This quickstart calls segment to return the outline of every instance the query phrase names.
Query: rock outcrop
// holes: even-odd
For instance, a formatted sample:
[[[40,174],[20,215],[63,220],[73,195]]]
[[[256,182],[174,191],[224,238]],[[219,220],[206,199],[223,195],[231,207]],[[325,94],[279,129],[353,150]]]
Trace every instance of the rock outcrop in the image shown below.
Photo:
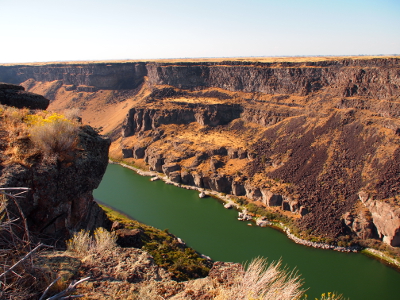
[[[34,236],[59,240],[63,243],[72,233],[84,228],[91,230],[100,226],[109,227],[108,220],[103,211],[93,199],[92,191],[99,185],[108,163],[108,151],[110,144],[110,140],[101,136],[90,126],[80,126],[77,139],[77,146],[69,153],[60,159],[52,160],[44,160],[38,152],[34,152],[35,147],[28,137],[22,135],[22,130],[12,133],[6,132],[10,129],[6,126],[0,126],[2,155],[0,157],[0,184],[1,188],[14,187],[21,187],[30,188],[26,196],[16,198],[18,206],[12,201],[8,201],[9,211],[17,220],[21,220],[20,208],[27,221],[28,227]],[[24,96],[20,98],[14,96],[8,99],[7,104],[19,107],[20,103],[26,103]],[[12,149],[18,145],[18,150],[16,154]],[[11,143],[3,143],[3,141],[12,139]],[[26,149],[30,149],[33,153],[28,155]],[[9,137],[18,133],[21,137]],[[27,155],[29,159],[22,159],[22,155]],[[34,95],[32,99],[44,97]],[[23,126],[15,122],[14,127]],[[11,89],[17,90],[16,87],[11,86]],[[18,117],[13,121],[18,123]],[[20,116],[19,123],[23,122]],[[39,104],[35,109],[41,108]],[[64,131],[58,134],[66,134]]]
[[[28,227],[35,235],[46,238],[61,239],[62,242],[74,232],[84,229],[92,230],[98,227],[110,227],[103,211],[93,199],[92,191],[99,185],[108,163],[108,148],[110,144],[109,140],[102,138],[91,128],[87,126],[81,128],[79,135],[79,148],[73,160],[55,164],[49,163],[39,163],[29,167],[19,164],[11,164],[4,167],[0,173],[0,187],[26,187],[30,189],[26,197],[16,198],[28,222]],[[18,213],[14,207],[13,212],[18,217]]]
[[[25,91],[24,87],[18,85],[3,83],[0,82],[0,104],[17,107],[18,108],[41,109],[43,110],[47,108],[50,102],[49,100],[42,96],[37,94],[26,92]]]
[[[370,198],[367,193],[363,192],[359,192],[359,197],[361,201],[368,210],[369,211],[377,231],[378,236],[386,243],[392,246],[400,247],[400,208],[393,204],[380,200],[375,200]]]

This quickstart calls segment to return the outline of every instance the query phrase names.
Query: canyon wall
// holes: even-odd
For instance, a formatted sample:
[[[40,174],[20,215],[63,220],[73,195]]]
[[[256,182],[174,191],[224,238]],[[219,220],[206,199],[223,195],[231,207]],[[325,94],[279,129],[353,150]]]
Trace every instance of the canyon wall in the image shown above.
[[[375,99],[383,99],[393,96],[399,96],[399,74],[398,68],[399,58],[384,59],[376,58],[374,59],[358,60],[346,59],[329,61],[292,63],[261,63],[229,61],[216,63],[209,62],[189,63],[166,63],[146,62],[65,64],[60,63],[37,65],[20,65],[0,66],[0,81],[19,84],[29,79],[42,82],[59,80],[65,85],[90,86],[96,89],[134,89],[143,82],[145,76],[149,77],[149,82],[156,85],[168,85],[184,89],[200,89],[208,87],[217,87],[232,91],[255,92],[270,94],[301,94],[305,95],[322,89],[326,87],[337,88],[339,94],[347,97],[356,95],[373,97]]]
[[[19,84],[29,79],[41,82],[59,81],[64,85],[70,85],[76,87],[92,87],[92,90],[101,89],[135,89],[143,80],[147,73],[146,67],[144,63],[128,63],[124,64],[106,63],[96,63],[94,64],[57,64],[35,65],[0,66],[0,81]]]
[[[323,62],[295,63],[263,63],[225,62],[218,64],[187,64],[183,63],[171,65],[149,64],[147,68],[150,82],[154,84],[165,84],[184,89],[200,89],[206,87],[218,87],[231,91],[256,92],[271,94],[300,94],[304,95],[321,90],[326,87],[336,88],[339,95],[348,96],[356,95],[373,97],[377,99],[383,99],[392,96],[399,96],[399,76],[398,71],[399,59],[395,58],[388,60],[382,60],[378,59],[367,61],[346,60]]]
[[[298,227],[319,236],[338,239],[348,235],[361,239],[380,239],[392,246],[400,246],[399,203],[400,183],[400,58],[328,59],[318,61],[279,62],[231,61],[209,62],[157,62],[54,64],[15,66],[0,66],[0,81],[23,83],[27,89],[41,87],[48,92],[47,82],[52,84],[53,105],[69,100],[69,108],[75,105],[79,95],[80,107],[89,112],[88,105],[110,89],[119,94],[119,101],[125,101],[124,111],[113,137],[125,159],[138,163],[142,162],[151,169],[167,174],[172,181],[210,189],[256,201],[260,204],[292,212]],[[368,201],[360,201],[359,192],[368,194]],[[99,102],[95,103],[94,116],[99,110]],[[109,122],[106,113],[99,122]],[[112,105],[103,109],[113,111]],[[390,214],[390,218],[383,217],[383,213]]]

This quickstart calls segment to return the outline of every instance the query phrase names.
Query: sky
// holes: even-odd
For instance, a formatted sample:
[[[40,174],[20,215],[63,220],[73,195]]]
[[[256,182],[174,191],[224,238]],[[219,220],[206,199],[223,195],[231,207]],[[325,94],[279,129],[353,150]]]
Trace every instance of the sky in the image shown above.
[[[43,62],[53,61],[146,59],[169,58],[253,57],[264,56],[369,55],[381,55],[400,54],[400,0],[200,0],[196,1],[188,0],[38,0],[0,0],[0,63]]]

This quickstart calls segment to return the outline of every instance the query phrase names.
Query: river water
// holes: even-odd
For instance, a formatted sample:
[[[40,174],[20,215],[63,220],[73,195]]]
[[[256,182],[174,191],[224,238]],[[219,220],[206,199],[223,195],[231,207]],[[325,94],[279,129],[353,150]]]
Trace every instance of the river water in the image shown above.
[[[255,226],[247,226],[248,222],[241,222],[237,220],[237,211],[224,209],[222,204],[213,198],[207,198],[199,199],[197,191],[182,189],[159,181],[151,182],[148,177],[139,176],[132,170],[110,163],[98,189],[94,191],[94,197],[101,202],[122,212],[134,219],[160,229],[168,229],[173,234],[184,240],[186,244],[201,253],[209,256],[214,260],[234,262],[246,262],[257,256],[267,257],[269,261],[281,259],[283,263],[291,269],[296,268],[304,281],[304,288],[310,288],[307,292],[308,300],[327,292],[338,292],[352,300],[381,299],[400,299],[400,273],[385,265],[360,253],[340,253],[335,251],[316,249],[296,244],[286,237],[283,233],[271,228],[262,228]]]

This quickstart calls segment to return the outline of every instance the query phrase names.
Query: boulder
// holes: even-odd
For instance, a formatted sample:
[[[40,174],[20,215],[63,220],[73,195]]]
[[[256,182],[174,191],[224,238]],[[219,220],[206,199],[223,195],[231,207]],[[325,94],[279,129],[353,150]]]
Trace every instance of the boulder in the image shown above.
[[[141,229],[129,229],[123,228],[125,229],[119,229],[115,231],[117,235],[117,244],[121,246],[122,247],[128,247],[141,248],[143,245],[142,238],[143,230]]]
[[[282,204],[282,196],[277,194],[275,194],[268,190],[262,189],[261,188],[262,197],[262,201],[265,205],[270,206],[281,206]]]
[[[309,213],[308,209],[306,207],[302,206],[300,206],[299,211],[300,215],[303,216]]]
[[[136,159],[140,159],[144,158],[145,154],[145,151],[147,147],[137,147],[135,146],[133,150],[133,157]]]
[[[234,159],[238,158],[238,150],[233,148],[228,148],[227,153],[227,155],[230,157],[228,158]]]
[[[181,175],[180,171],[173,171],[175,172],[170,172],[169,174],[169,178],[172,182],[179,183],[181,182]]]
[[[157,150],[152,148],[148,148],[146,151],[145,157],[145,161],[150,165],[150,169],[154,171],[160,172],[164,172],[163,171],[162,167],[164,163],[164,159],[162,154],[157,153]]]
[[[283,202],[282,200],[282,210],[290,211],[291,209],[291,208],[290,204],[288,200],[284,200]]]
[[[262,194],[260,189],[251,185],[250,183],[246,183],[245,186],[246,192],[246,196],[251,199],[256,201],[261,200],[262,200]]]
[[[173,172],[180,171],[181,168],[179,164],[173,163],[169,163],[171,164],[164,164],[162,167],[162,172],[168,176],[170,176],[170,173]],[[179,175],[180,177],[180,174]]]
[[[133,150],[131,149],[122,149],[123,158],[129,158],[133,157]]]
[[[342,218],[345,225],[349,227],[359,238],[364,239],[375,238],[379,238],[377,232],[376,228],[372,220],[371,215],[368,210],[362,210],[354,215],[350,212],[345,213]]]

